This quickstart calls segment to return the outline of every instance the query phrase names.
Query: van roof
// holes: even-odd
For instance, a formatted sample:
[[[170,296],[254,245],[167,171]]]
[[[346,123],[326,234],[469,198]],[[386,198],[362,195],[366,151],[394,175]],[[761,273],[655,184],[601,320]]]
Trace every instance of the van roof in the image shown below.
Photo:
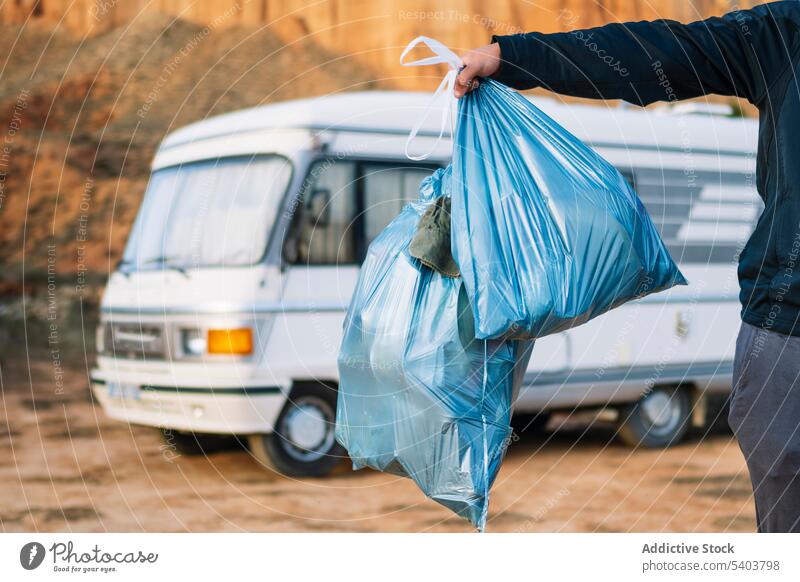
[[[298,129],[387,133],[407,133],[425,114],[431,104],[431,93],[390,91],[367,91],[342,93],[270,104],[232,112],[192,123],[169,134],[161,144],[162,149],[227,135],[276,129]],[[608,104],[590,105],[559,102],[555,99],[526,96],[537,106],[581,139],[593,144],[647,144],[683,148],[689,152],[692,148],[744,152],[755,152],[757,141],[757,120],[734,118],[710,114],[680,113],[664,106],[648,109],[614,106]],[[420,130],[420,134],[439,135],[442,116],[441,104],[431,109]],[[447,128],[444,136],[450,136]]]

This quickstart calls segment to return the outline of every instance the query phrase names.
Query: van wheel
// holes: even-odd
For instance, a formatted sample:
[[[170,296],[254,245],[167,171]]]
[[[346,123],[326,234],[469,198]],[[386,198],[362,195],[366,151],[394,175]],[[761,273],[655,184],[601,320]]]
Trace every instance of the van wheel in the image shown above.
[[[620,423],[618,434],[623,442],[631,447],[664,448],[682,441],[688,429],[691,412],[691,400],[687,390],[679,387],[657,387],[642,397],[638,402],[621,408],[619,414]]]
[[[259,463],[286,475],[298,477],[323,476],[329,473],[346,454],[345,449],[335,440],[335,416],[337,397],[336,388],[320,384],[303,384],[295,387],[277,420],[273,434],[252,434],[248,440],[250,451]]]

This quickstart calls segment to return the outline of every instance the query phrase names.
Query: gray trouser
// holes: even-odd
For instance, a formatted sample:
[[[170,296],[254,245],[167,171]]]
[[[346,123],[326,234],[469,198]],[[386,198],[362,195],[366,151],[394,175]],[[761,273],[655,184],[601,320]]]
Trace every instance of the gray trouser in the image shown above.
[[[800,532],[800,337],[790,337],[743,323],[737,341],[734,368],[734,384],[730,408],[729,420],[746,460],[754,492],[758,530],[762,532]]]

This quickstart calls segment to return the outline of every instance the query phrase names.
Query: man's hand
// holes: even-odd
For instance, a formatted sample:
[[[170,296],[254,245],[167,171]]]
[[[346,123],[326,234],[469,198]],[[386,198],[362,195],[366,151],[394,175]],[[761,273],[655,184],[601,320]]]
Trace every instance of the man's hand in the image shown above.
[[[489,77],[498,71],[501,57],[499,45],[494,43],[489,45],[472,50],[465,54],[461,60],[463,66],[456,80],[454,91],[455,95],[458,99],[477,86],[476,77]]]

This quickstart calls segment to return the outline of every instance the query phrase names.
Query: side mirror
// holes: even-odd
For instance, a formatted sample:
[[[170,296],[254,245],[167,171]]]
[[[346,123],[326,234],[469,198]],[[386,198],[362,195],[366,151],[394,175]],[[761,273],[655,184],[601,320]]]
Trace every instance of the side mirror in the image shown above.
[[[329,189],[325,188],[315,188],[310,193],[309,198],[307,203],[307,207],[312,227],[327,227],[329,223],[330,207],[331,194]]]

